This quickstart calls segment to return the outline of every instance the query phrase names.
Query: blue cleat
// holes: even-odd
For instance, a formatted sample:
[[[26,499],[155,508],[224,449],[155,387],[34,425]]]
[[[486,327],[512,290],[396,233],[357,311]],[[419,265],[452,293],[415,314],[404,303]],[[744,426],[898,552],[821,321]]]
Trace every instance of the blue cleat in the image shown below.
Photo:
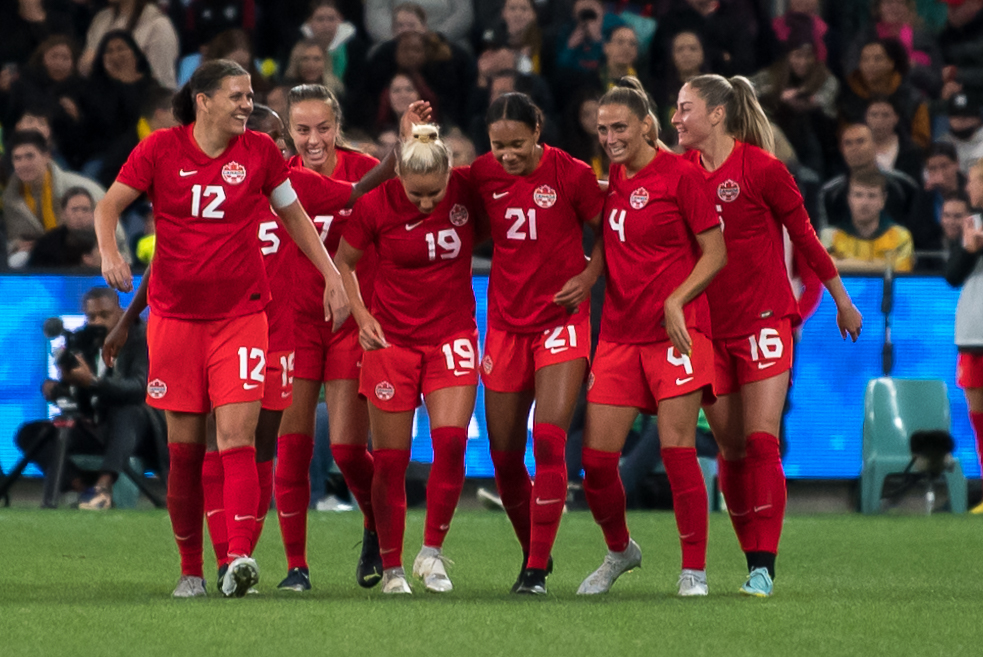
[[[768,572],[767,568],[754,568],[750,573],[740,592],[745,595],[759,597],[771,597],[773,590],[773,582]]]
[[[287,590],[299,592],[307,591],[311,589],[311,585],[310,581],[308,568],[297,567],[290,570],[286,578],[279,583],[278,589],[283,590]]]

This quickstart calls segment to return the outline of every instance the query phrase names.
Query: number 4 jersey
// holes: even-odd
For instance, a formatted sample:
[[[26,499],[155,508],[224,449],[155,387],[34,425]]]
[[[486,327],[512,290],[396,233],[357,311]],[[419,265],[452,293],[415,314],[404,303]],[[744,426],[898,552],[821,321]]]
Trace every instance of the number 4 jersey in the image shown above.
[[[490,153],[478,158],[471,167],[471,175],[490,220],[494,251],[488,290],[488,321],[493,328],[520,333],[532,333],[565,324],[569,312],[552,302],[553,298],[570,278],[581,273],[586,266],[583,242],[583,224],[597,215],[602,209],[604,197],[592,169],[561,150],[545,146],[538,167],[526,177],[508,174]]]
[[[373,299],[370,310],[383,329],[388,341],[402,346],[435,345],[448,336],[475,328],[475,301],[471,283],[471,262],[474,240],[474,226],[478,206],[470,188],[468,166],[452,170],[444,197],[429,214],[422,213],[410,202],[399,179],[391,179],[358,200],[343,237],[352,247],[364,251],[375,244],[378,258]]]
[[[270,298],[258,237],[259,223],[268,216],[269,195],[288,178],[287,168],[279,149],[267,135],[250,131],[232,138],[226,150],[216,158],[211,158],[201,151],[192,136],[193,124],[153,132],[134,149],[117,178],[118,182],[147,194],[152,203],[156,225],[157,243],[148,298],[152,311],[162,316],[196,320],[210,320],[236,317],[263,311]]]

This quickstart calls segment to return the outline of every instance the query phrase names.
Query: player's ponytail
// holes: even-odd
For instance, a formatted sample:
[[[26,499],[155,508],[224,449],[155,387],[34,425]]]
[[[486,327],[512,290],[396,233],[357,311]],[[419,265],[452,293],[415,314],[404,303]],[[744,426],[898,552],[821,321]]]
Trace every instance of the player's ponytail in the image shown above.
[[[752,83],[744,76],[735,76],[729,79],[715,74],[706,74],[694,78],[687,83],[704,101],[708,110],[723,105],[725,112],[725,129],[728,134],[739,140],[756,146],[771,153],[775,151],[773,131],[763,109],[757,99]]]
[[[409,174],[427,175],[434,174],[446,174],[450,171],[451,161],[451,152],[445,143],[440,139],[438,126],[431,124],[418,124],[413,126],[413,134],[402,142],[399,156],[398,171],[400,175]]]
[[[624,76],[615,81],[614,86],[605,93],[599,101],[599,106],[611,104],[616,104],[625,106],[640,120],[650,117],[652,121],[652,127],[644,136],[647,142],[654,147],[668,150],[667,146],[659,139],[659,122],[655,112],[656,105],[645,90],[639,79],[633,76]]]
[[[225,59],[207,61],[196,69],[189,80],[173,97],[172,106],[175,117],[184,125],[189,125],[196,120],[197,106],[196,97],[202,93],[210,97],[214,92],[220,88],[224,79],[228,77],[249,76],[248,72],[241,66],[233,61]]]
[[[515,121],[525,124],[534,134],[537,129],[542,130],[544,123],[544,114],[527,94],[516,92],[501,94],[490,106],[486,113],[486,127],[498,121]]]

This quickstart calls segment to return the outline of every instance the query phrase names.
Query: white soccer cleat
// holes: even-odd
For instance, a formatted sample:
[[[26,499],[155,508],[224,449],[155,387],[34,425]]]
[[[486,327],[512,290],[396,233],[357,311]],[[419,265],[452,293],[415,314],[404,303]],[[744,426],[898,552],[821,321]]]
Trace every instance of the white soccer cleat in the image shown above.
[[[411,594],[412,591],[406,579],[403,567],[396,567],[387,569],[383,572],[382,581],[382,592],[385,594]]]
[[[641,567],[641,553],[640,548],[634,540],[630,539],[627,548],[621,552],[608,551],[600,567],[584,580],[577,591],[577,595],[588,595],[599,594],[608,592],[617,579],[623,574],[637,567]]]
[[[678,584],[678,595],[683,597],[700,596],[704,596],[708,595],[708,588],[705,570],[700,570],[684,569],[680,576]]]
[[[204,579],[196,576],[192,576],[182,575],[175,589],[171,595],[176,598],[182,598],[203,597],[207,596]]]
[[[423,546],[415,559],[413,569],[413,575],[423,581],[427,590],[436,593],[449,592],[454,588],[447,574],[444,564],[447,560],[443,555],[440,548],[435,548]]]
[[[239,557],[232,561],[224,576],[221,587],[223,595],[227,597],[243,597],[259,582],[259,570],[255,559],[248,557]]]

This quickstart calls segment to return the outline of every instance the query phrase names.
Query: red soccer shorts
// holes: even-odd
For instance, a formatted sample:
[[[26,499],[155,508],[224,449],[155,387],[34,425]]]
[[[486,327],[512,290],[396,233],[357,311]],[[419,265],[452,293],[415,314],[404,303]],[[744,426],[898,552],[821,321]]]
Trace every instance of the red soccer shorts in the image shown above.
[[[657,414],[659,401],[687,394],[702,389],[704,406],[715,401],[714,390],[713,348],[709,339],[700,332],[690,328],[692,343],[691,356],[680,355],[669,340],[644,344],[622,344],[600,340],[588,382],[587,402],[599,404],[636,407],[649,414]]]
[[[411,411],[420,405],[420,397],[439,389],[458,386],[476,386],[478,382],[477,361],[477,330],[457,332],[436,346],[409,347],[393,345],[389,347],[365,352],[362,363],[359,392],[378,408],[388,412],[400,412]]]
[[[957,359],[956,382],[959,387],[963,389],[983,387],[983,354],[959,353]]]
[[[485,338],[484,355],[481,362],[481,378],[486,388],[498,392],[508,393],[535,390],[535,372],[547,366],[583,358],[589,361],[591,340],[589,311],[570,314],[566,323],[539,333],[515,333],[488,326]]]
[[[282,411],[289,407],[292,401],[295,355],[293,351],[271,351],[267,357],[267,362],[264,394],[261,405],[263,409],[274,411]]]
[[[295,327],[296,355],[294,377],[320,382],[349,379],[359,380],[359,366],[363,352],[358,340],[358,328],[345,328],[337,333],[332,333],[330,324],[325,322],[315,323],[297,321]]]
[[[777,320],[772,327],[762,328],[757,334],[738,338],[723,338],[713,340],[715,359],[715,391],[718,396],[730,394],[738,391],[743,385],[773,377],[791,369],[793,357],[793,341],[790,321],[786,318]]]
[[[193,321],[150,315],[147,334],[150,363],[147,390],[147,403],[156,408],[181,412],[206,413],[218,406],[233,403],[258,401],[263,398],[268,338],[266,314],[261,312],[241,317],[211,321]]]

